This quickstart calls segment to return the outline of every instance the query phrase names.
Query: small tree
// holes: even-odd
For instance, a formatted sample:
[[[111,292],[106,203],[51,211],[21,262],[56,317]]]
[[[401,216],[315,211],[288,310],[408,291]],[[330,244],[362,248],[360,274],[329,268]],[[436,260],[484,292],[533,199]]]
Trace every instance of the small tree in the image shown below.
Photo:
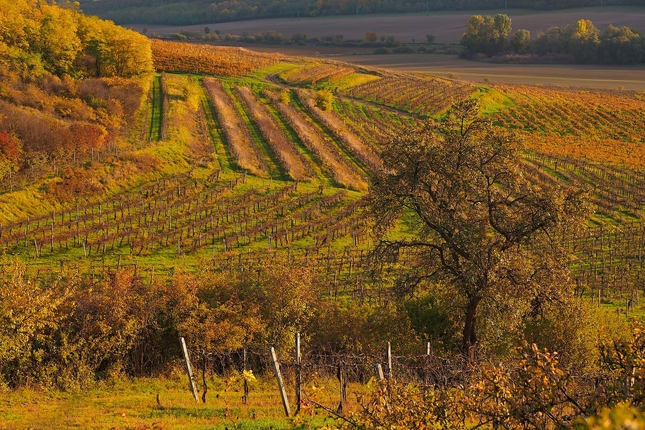
[[[593,63],[597,61],[598,48],[600,44],[600,33],[590,20],[581,19],[573,26],[569,27],[570,34],[569,41],[569,48],[570,52],[578,63]]]
[[[628,64],[633,64],[641,62],[645,59],[645,39],[639,34],[629,27],[624,27],[618,28],[610,24],[602,34],[599,50],[601,61],[609,63]]]
[[[211,30],[207,25],[204,29],[204,33],[207,34],[208,34],[212,31]]]
[[[467,31],[464,34],[460,42],[463,48],[463,54],[467,57],[482,53],[491,56],[500,52],[505,48],[506,39],[511,30],[511,20],[506,14],[498,14],[494,17],[490,16],[473,15],[469,20],[466,27]]]
[[[427,34],[426,37],[427,43],[431,44],[434,43],[435,39],[435,35],[431,34]]]
[[[582,206],[576,192],[550,188],[532,183],[523,175],[515,136],[492,126],[491,122],[477,117],[478,105],[476,101],[468,100],[454,105],[444,123],[429,123],[419,129],[409,130],[383,146],[384,169],[377,174],[370,192],[375,231],[381,240],[375,255],[389,259],[396,258],[402,249],[411,248],[414,252],[397,284],[399,293],[408,294],[428,280],[443,281],[453,290],[455,299],[464,309],[462,345],[466,351],[477,342],[476,320],[480,303],[487,300],[508,301],[526,304],[528,312],[557,297],[567,279],[567,261],[554,240],[554,234],[561,228],[573,226]],[[404,212],[411,216],[414,239],[389,239],[387,233]]]
[[[520,54],[525,54],[529,52],[531,47],[531,36],[530,31],[525,29],[521,29],[516,32],[511,40],[510,45],[511,49],[516,52]]]
[[[367,31],[365,37],[365,41],[368,43],[373,43],[377,41],[377,35],[376,33],[372,31]]]
[[[285,89],[281,91],[279,95],[279,101],[284,104],[287,105],[289,105],[291,101],[290,92],[288,89]]]
[[[331,110],[333,106],[333,94],[330,90],[324,89],[316,92],[316,106],[323,110]]]

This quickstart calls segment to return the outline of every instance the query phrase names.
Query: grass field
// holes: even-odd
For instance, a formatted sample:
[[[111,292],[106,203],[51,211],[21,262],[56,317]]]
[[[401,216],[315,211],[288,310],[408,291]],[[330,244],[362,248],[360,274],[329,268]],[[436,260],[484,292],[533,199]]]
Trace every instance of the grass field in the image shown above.
[[[270,374],[251,384],[248,401],[245,405],[241,399],[241,382],[215,376],[207,378],[209,389],[206,403],[196,402],[189,391],[187,377],[178,372],[175,376],[124,380],[101,383],[91,388],[74,392],[65,392],[25,389],[9,392],[0,392],[0,429],[67,429],[71,428],[92,429],[138,429],[172,430],[241,429],[252,430],[267,429],[316,428],[335,421],[322,411],[303,411],[298,417],[286,419],[277,386]],[[327,380],[318,385],[325,385],[317,394],[318,401],[335,408],[333,397],[337,397],[332,380]],[[349,387],[349,392],[364,391],[364,387],[353,385]],[[352,395],[346,407],[355,407],[355,401],[351,402]],[[160,403],[156,402],[159,394]]]

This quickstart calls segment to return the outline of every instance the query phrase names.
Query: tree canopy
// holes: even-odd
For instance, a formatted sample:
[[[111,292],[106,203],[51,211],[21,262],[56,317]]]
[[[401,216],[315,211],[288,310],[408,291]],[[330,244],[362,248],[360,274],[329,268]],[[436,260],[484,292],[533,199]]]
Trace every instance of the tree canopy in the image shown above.
[[[440,123],[429,123],[392,139],[383,149],[384,169],[376,178],[370,192],[376,233],[382,238],[376,253],[384,258],[396,258],[399,252],[409,248],[413,257],[409,260],[406,273],[398,282],[400,293],[409,293],[427,281],[446,282],[463,309],[463,346],[466,350],[477,342],[476,318],[480,302],[498,300],[507,304],[511,298],[525,308],[526,313],[539,312],[543,303],[559,295],[567,279],[566,256],[562,254],[556,243],[557,233],[576,225],[581,206],[576,191],[556,188],[547,188],[532,183],[523,176],[518,144],[514,134],[493,127],[489,121],[477,117],[478,105],[476,101],[468,100],[454,105],[446,120]],[[390,238],[386,232],[405,214],[411,215],[414,237],[406,239]]]
[[[521,28],[508,40],[512,30],[510,18],[504,14],[499,14],[494,17],[477,15],[471,16],[467,24],[461,43],[463,49],[461,55],[468,58],[480,55],[492,56],[513,53],[523,55],[550,56],[559,55],[558,61],[568,61],[582,63],[633,64],[645,61],[645,38],[629,27],[618,28],[610,24],[603,33],[589,20],[581,19],[574,24],[562,28],[555,26],[549,28],[544,32],[539,32],[533,40],[529,31]]]
[[[494,17],[477,15],[471,16],[466,26],[466,33],[462,36],[461,44],[463,47],[463,54],[468,57],[478,53],[482,53],[490,56],[503,51],[506,45],[506,40],[511,30],[511,19],[505,14],[498,14]]]
[[[60,6],[44,2],[40,3],[30,0],[20,0],[14,1],[0,0],[0,64],[19,72],[23,77],[38,78],[47,72],[59,76],[67,75],[77,78],[96,76],[109,76],[132,77],[152,72],[152,57],[149,40],[136,32],[115,25],[111,22],[83,15],[78,9],[78,3]]]

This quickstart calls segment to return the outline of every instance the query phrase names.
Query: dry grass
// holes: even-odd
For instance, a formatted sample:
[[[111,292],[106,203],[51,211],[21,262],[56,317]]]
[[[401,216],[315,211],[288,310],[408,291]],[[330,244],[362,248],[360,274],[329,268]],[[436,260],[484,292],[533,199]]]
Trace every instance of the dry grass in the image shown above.
[[[283,132],[276,124],[267,108],[260,102],[249,88],[245,87],[237,88],[237,93],[255,122],[265,140],[288,175],[295,180],[311,180],[314,175],[312,169],[301,156],[292,142],[288,140]]]
[[[227,388],[225,380],[217,377],[208,378],[209,389],[206,403],[195,402],[188,388],[188,384],[184,375],[178,373],[173,378],[138,379],[131,381],[119,380],[79,392],[51,392],[28,389],[0,392],[0,429],[63,429],[72,428],[95,429],[180,429],[184,430],[236,428],[241,429],[290,429],[294,423],[309,424],[314,428],[333,422],[323,410],[315,410],[313,418],[306,409],[294,420],[285,418],[277,386],[271,374],[251,383],[249,399],[246,405],[241,400],[241,383],[239,379]],[[335,409],[338,403],[338,383],[334,378],[322,381],[314,381],[318,388],[316,397],[320,403]],[[351,383],[348,389],[348,401],[344,410],[349,411],[356,409],[355,394],[365,392],[366,386]],[[293,388],[290,383],[288,387],[292,411],[295,411]],[[307,384],[304,389],[305,393],[312,393],[312,384]],[[161,407],[157,402],[157,393],[160,397]]]
[[[372,171],[377,171],[381,170],[383,165],[379,155],[375,153],[369,145],[358,135],[352,132],[351,130],[339,116],[332,112],[324,111],[317,107],[311,93],[304,90],[298,90],[298,95],[301,101],[313,115],[333,133],[337,140],[341,142],[350,152],[368,168]]]
[[[331,142],[328,142],[326,136],[312,123],[310,119],[297,109],[289,105],[280,102],[275,94],[266,91],[266,94],[271,100],[282,116],[296,132],[303,143],[321,162],[324,169],[330,172],[333,178],[339,185],[358,190],[367,190],[367,184],[363,177],[350,165],[348,161]]]
[[[232,155],[241,168],[248,170],[252,174],[265,177],[268,176],[268,169],[253,142],[249,132],[239,113],[233,104],[229,96],[224,89],[220,81],[213,79],[204,79],[204,83],[210,96],[216,111],[219,123],[224,133]]]

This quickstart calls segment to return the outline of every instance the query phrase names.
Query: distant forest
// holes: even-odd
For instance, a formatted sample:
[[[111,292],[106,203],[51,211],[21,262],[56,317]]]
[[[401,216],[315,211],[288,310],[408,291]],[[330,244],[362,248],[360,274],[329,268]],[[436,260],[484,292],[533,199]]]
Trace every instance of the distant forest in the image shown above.
[[[645,0],[406,0],[216,0],[99,0],[81,0],[81,6],[84,12],[112,20],[120,24],[128,24],[139,23],[144,24],[187,25],[207,23],[282,17],[314,17],[336,15],[425,12],[449,10],[483,10],[507,8],[516,8],[546,10],[562,9],[575,7],[645,5]]]

